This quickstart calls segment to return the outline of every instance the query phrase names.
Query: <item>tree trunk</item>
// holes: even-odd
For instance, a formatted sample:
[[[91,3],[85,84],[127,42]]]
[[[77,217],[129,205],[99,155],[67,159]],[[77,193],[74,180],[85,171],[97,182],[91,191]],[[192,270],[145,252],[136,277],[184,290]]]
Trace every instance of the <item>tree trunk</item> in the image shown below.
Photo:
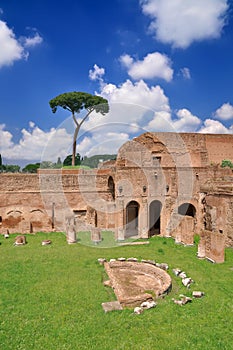
[[[72,166],[75,166],[75,162],[76,152],[76,140],[73,140],[73,144],[72,159]]]
[[[73,140],[73,145],[72,160],[72,166],[75,166],[76,149],[76,143],[78,142],[76,142],[80,127],[81,126],[77,126],[74,133]]]
[[[72,166],[75,166],[76,149],[77,138],[80,128],[83,123],[87,118],[93,110],[94,109],[90,109],[86,115],[85,116],[80,123],[78,123],[75,117],[75,113],[73,111],[72,113],[72,117],[74,122],[76,126],[76,127],[73,138],[73,145],[72,162]]]

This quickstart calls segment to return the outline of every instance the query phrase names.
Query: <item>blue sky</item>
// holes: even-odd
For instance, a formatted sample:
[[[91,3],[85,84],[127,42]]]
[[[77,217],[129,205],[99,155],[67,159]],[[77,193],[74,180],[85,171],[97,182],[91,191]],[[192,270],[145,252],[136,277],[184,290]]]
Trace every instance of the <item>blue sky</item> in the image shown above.
[[[145,131],[160,131],[226,133],[233,133],[233,97],[232,93],[233,71],[233,9],[232,2],[225,0],[121,0],[77,1],[69,0],[56,2],[43,0],[37,1],[22,0],[0,1],[0,89],[1,97],[0,120],[0,152],[7,163],[26,163],[49,159],[55,161],[59,155],[63,158],[70,152],[72,141],[72,122],[67,111],[59,109],[56,114],[52,113],[48,103],[50,99],[61,93],[71,91],[82,91],[101,95],[109,100],[111,113],[104,117],[93,115],[84,125],[78,141],[78,151],[83,155],[90,155],[100,153],[115,153],[124,142]]]

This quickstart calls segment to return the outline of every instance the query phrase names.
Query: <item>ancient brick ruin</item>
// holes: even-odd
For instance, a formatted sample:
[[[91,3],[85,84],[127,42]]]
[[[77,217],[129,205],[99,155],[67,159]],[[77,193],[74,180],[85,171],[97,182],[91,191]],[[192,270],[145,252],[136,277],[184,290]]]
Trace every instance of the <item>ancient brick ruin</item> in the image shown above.
[[[182,243],[188,245],[193,244],[194,234],[200,235],[200,257],[208,257],[213,260],[220,262],[224,260],[224,255],[219,251],[219,247],[233,247],[233,171],[229,168],[220,168],[223,159],[233,160],[233,135],[202,134],[188,133],[146,133],[126,143],[119,150],[116,161],[104,162],[98,169],[88,170],[46,170],[40,169],[37,174],[5,173],[0,173],[0,233],[4,234],[7,230],[11,233],[31,233],[41,231],[65,231],[67,223],[67,218],[74,218],[75,231],[102,229],[114,231],[116,240],[123,240],[129,237],[147,238],[157,234],[166,237],[173,237],[177,243]]]

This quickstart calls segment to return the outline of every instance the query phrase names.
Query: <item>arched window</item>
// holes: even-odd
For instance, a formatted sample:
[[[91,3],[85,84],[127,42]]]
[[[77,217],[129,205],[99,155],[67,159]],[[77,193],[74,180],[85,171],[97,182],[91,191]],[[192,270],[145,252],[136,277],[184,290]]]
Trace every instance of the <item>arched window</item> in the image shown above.
[[[194,218],[196,214],[196,210],[195,208],[192,204],[188,203],[183,203],[183,204],[179,206],[178,210],[178,214],[185,216],[190,216]]]
[[[112,200],[115,200],[115,184],[113,179],[111,175],[108,179],[108,189],[111,194],[112,198]]]

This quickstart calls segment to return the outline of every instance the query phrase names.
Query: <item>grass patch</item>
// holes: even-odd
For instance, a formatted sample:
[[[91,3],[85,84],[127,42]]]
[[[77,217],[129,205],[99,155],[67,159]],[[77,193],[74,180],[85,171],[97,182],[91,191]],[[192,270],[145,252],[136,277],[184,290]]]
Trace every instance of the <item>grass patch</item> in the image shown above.
[[[109,248],[118,247],[123,243],[130,243],[135,241],[135,239],[133,238],[128,238],[122,241],[116,241],[114,236],[114,232],[110,231],[103,231],[105,230],[101,231],[101,241],[97,243],[93,242],[91,239],[91,233],[90,231],[86,231],[78,232],[77,237],[78,237],[78,241],[80,244],[92,247],[101,248]]]
[[[97,243],[95,243],[92,241],[91,240],[91,232],[89,231],[85,231],[81,232],[78,232],[77,237],[78,235],[78,242],[84,245],[92,247],[101,248],[105,248],[114,247],[118,246],[118,243],[115,241],[114,234],[112,231],[102,231],[101,234],[101,241]]]
[[[166,239],[158,237],[151,237],[149,245],[113,247],[103,249],[99,247],[82,244],[81,236],[78,244],[67,245],[64,233],[39,233],[35,235],[27,235],[28,245],[19,247],[13,246],[14,234],[7,240],[0,236],[0,284],[0,347],[5,350],[32,350],[93,349],[97,350],[160,349],[196,349],[227,350],[232,349],[232,335],[233,313],[232,297],[233,249],[226,249],[226,263],[216,265],[196,258],[197,246],[187,247],[176,245],[172,239]],[[101,306],[102,302],[115,300],[111,289],[104,287],[102,283],[106,277],[103,267],[96,262],[99,257],[116,258],[121,256],[142,258],[168,263],[170,267],[169,272],[172,276],[173,286],[171,293],[165,299],[159,299],[157,307],[138,316],[132,316],[132,310],[126,309],[120,312],[104,313]],[[205,291],[205,297],[183,307],[174,304],[171,299],[183,293],[189,295],[193,289]],[[183,269],[196,281],[189,292],[183,287],[179,278],[174,276],[171,270],[177,266]],[[52,239],[51,246],[40,246],[43,239]]]

